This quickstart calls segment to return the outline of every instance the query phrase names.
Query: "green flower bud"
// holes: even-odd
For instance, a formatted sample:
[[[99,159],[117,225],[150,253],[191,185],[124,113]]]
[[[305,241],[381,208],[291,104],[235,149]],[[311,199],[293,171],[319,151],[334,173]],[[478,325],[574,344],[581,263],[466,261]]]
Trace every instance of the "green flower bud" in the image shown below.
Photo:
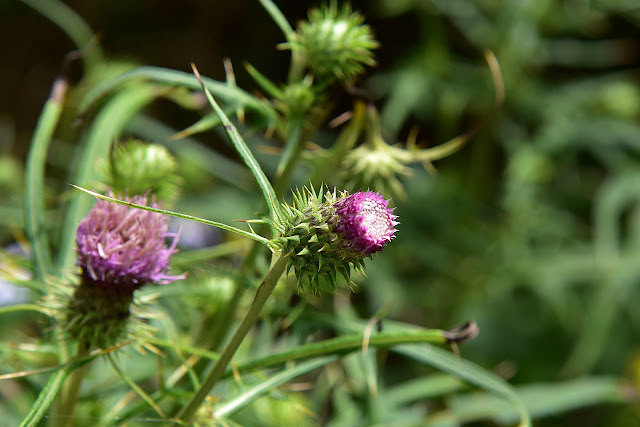
[[[364,72],[364,65],[375,66],[372,50],[378,47],[378,42],[374,39],[370,26],[363,24],[364,18],[358,13],[353,11],[350,5],[344,5],[340,10],[334,0],[327,5],[318,9],[313,9],[309,12],[308,21],[301,22],[293,36],[284,46],[300,53],[314,74],[321,79],[338,80],[346,84],[350,83],[353,79]]]
[[[158,200],[162,200],[165,205],[170,204],[177,199],[181,179],[177,174],[177,161],[165,147],[136,140],[129,140],[128,142],[118,145],[114,150],[109,160],[108,166],[104,172],[105,177],[104,182],[116,193],[127,193],[132,196],[147,194],[154,195]]]

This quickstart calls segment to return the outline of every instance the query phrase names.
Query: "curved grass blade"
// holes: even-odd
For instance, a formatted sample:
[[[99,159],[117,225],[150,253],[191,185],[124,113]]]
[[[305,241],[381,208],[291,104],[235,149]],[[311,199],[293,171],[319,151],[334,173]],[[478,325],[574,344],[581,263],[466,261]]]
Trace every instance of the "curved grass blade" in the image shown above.
[[[249,74],[260,87],[270,96],[277,99],[282,99],[283,95],[282,90],[254,67],[248,63],[244,63],[245,68]]]
[[[194,139],[188,137],[181,140],[177,144],[170,141],[171,136],[177,131],[158,120],[143,114],[137,114],[128,124],[126,130],[138,136],[165,146],[180,156],[188,158],[190,162],[194,162],[199,167],[213,176],[243,191],[248,192],[252,191],[251,176],[244,166],[229,159]]]
[[[262,192],[264,198],[269,208],[270,213],[273,218],[279,221],[282,216],[279,204],[277,201],[276,194],[269,180],[235,127],[231,122],[217,103],[203,81],[196,67],[192,63],[192,68],[206,95],[209,102],[222,121],[226,132],[230,140],[253,175]]]
[[[47,383],[38,396],[38,397],[21,423],[19,427],[33,427],[37,426],[48,410],[58,395],[66,379],[74,370],[83,366],[91,361],[96,357],[106,352],[102,351],[93,353],[90,355],[77,359],[58,367],[57,371],[50,377]]]
[[[533,418],[539,418],[568,412],[583,407],[606,403],[625,403],[632,399],[633,391],[617,378],[592,378],[579,379],[560,383],[541,383],[525,385],[515,389],[517,394],[528,409]],[[514,407],[498,397],[484,393],[475,393],[471,394],[463,394],[451,397],[445,419],[450,418],[453,423],[462,424],[487,420],[491,420],[499,424],[508,425],[517,421],[518,415]]]
[[[211,113],[203,117],[193,124],[182,130],[170,136],[170,141],[175,141],[200,133],[207,131],[216,127],[221,124],[221,121],[217,114]]]
[[[214,417],[219,418],[230,415],[242,409],[268,392],[272,389],[299,376],[338,360],[339,356],[333,355],[316,359],[302,363],[292,368],[286,369],[279,373],[272,376],[267,380],[253,387],[231,401],[220,407],[214,413]]]
[[[149,85],[137,85],[125,89],[108,102],[96,117],[92,125],[72,180],[75,184],[85,185],[95,179],[95,166],[97,159],[106,157],[113,141],[117,139],[127,123],[137,112],[159,95],[157,88]],[[66,212],[61,234],[59,250],[56,266],[58,271],[62,271],[70,267],[73,263],[73,244],[76,227],[88,210],[90,201],[85,198],[74,197],[71,201]]]
[[[42,418],[48,410],[58,394],[67,377],[72,370],[69,366],[67,366],[57,371],[51,376],[44,389],[40,393],[37,399],[34,403],[31,409],[27,414],[21,423],[19,427],[28,427],[37,426]]]
[[[259,0],[261,4],[281,30],[285,36],[287,40],[290,40],[294,32],[293,28],[291,26],[284,15],[279,9],[273,1],[269,0]]]
[[[21,1],[40,13],[52,22],[65,33],[69,36],[77,48],[81,49],[88,45],[94,37],[94,32],[86,22],[71,8],[61,1],[57,0],[21,0]],[[97,45],[92,45],[90,50],[84,56],[88,62],[94,62],[101,56]]]
[[[185,214],[151,207],[137,204],[109,197],[72,184],[72,186],[97,198],[107,201],[138,209],[145,210],[162,214],[190,220],[198,222],[225,230],[233,232],[252,239],[269,247],[271,247],[271,241],[254,233],[249,232],[221,223]]]
[[[120,378],[126,383],[144,400],[153,408],[160,417],[165,418],[167,417],[162,410],[151,397],[140,388],[120,367],[116,361],[112,353],[106,355],[107,359]]]
[[[518,413],[520,420],[519,426],[523,426],[531,427],[531,422],[530,417],[526,407],[520,398],[509,384],[501,378],[492,373],[469,361],[457,357],[453,354],[447,351],[428,344],[414,345],[411,344],[398,346],[391,348],[394,352],[402,354],[417,361],[434,367],[464,380],[510,401]]]
[[[197,90],[201,88],[200,84],[192,74],[160,67],[142,66],[121,74],[97,86],[86,95],[79,107],[80,113],[85,112],[95,103],[109,92],[126,83],[137,80],[148,80],[157,83],[175,86],[181,86]],[[240,107],[244,107],[273,120],[275,119],[275,112],[266,104],[239,88],[203,76],[203,81],[208,89],[217,97],[231,104],[235,103]]]
[[[25,226],[27,235],[32,245],[34,264],[34,274],[37,281],[52,270],[52,258],[44,225],[44,179],[46,158],[49,145],[62,111],[65,96],[69,84],[64,77],[59,77],[54,81],[51,93],[39,118],[31,143],[26,165],[25,184]]]
[[[385,400],[391,407],[400,407],[409,405],[416,402],[452,394],[469,386],[460,379],[448,374],[437,373],[412,379],[388,388],[381,394],[381,398]]]

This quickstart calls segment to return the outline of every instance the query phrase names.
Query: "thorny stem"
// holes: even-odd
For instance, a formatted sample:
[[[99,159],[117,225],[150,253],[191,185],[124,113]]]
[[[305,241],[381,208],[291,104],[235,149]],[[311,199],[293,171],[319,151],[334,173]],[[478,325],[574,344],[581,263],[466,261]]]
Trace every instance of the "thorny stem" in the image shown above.
[[[257,320],[262,308],[277,285],[278,281],[285,269],[288,259],[286,256],[282,256],[274,263],[261,284],[258,289],[249,310],[234,333],[232,337],[221,353],[219,358],[205,378],[200,387],[185,406],[180,411],[176,417],[186,423],[190,422],[197,410],[205,399],[209,392],[224,373],[227,366],[233,356],[253,325]]]

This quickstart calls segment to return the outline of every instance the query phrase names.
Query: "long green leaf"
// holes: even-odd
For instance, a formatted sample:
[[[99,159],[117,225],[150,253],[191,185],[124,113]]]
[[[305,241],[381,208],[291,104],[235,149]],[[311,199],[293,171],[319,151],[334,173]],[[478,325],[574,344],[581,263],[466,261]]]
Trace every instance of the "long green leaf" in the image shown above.
[[[268,206],[272,218],[279,220],[282,216],[275,192],[270,182],[257,161],[235,127],[230,121],[213,97],[211,93],[202,80],[200,75],[195,66],[192,64],[193,69],[196,76],[200,82],[210,104],[221,119],[228,137],[253,175],[259,187]]]
[[[230,415],[242,409],[274,388],[299,376],[337,360],[339,357],[334,355],[321,358],[302,363],[292,368],[286,369],[279,373],[272,376],[265,381],[253,387],[231,401],[220,407],[214,413],[214,417],[219,418]]]
[[[386,389],[382,394],[381,398],[391,406],[399,407],[408,405],[416,402],[452,394],[468,386],[460,379],[448,374],[437,373],[431,375],[423,376],[410,380]]]
[[[31,241],[34,259],[34,272],[36,280],[40,280],[51,271],[52,265],[51,255],[47,237],[44,227],[44,181],[46,157],[49,145],[62,111],[62,106],[68,85],[67,80],[58,77],[54,82],[51,94],[40,116],[32,139],[26,166],[25,199],[25,225],[27,235]]]
[[[20,425],[20,427],[28,427],[37,426],[41,419],[46,413],[58,394],[66,378],[73,369],[69,364],[54,373],[50,378],[46,385],[40,393],[37,399],[34,403],[31,409],[27,414]]]
[[[469,361],[460,358],[451,353],[440,348],[426,344],[416,345],[411,344],[393,347],[392,351],[402,354],[422,363],[435,367],[437,369],[448,373],[486,390],[510,401],[519,415],[520,421],[520,426],[530,426],[531,423],[529,414],[524,404],[520,398],[509,384],[501,378],[492,373]]]
[[[77,168],[71,180],[76,185],[87,185],[96,178],[95,165],[98,158],[105,158],[108,154],[111,143],[117,139],[127,123],[137,112],[152,101],[159,94],[156,88],[150,85],[138,85],[127,88],[114,97],[100,112],[96,117],[84,144],[83,151],[77,164]],[[75,196],[71,201],[65,215],[60,241],[59,251],[56,266],[58,271],[62,271],[73,265],[73,245],[76,227],[88,210],[90,205],[90,199]]]
[[[164,145],[175,153],[188,157],[190,161],[197,162],[196,165],[221,180],[246,192],[251,191],[252,187],[250,174],[244,166],[222,155],[194,139],[187,137],[176,142],[169,140],[177,131],[158,120],[143,114],[137,114],[127,126],[126,130],[145,139]]]
[[[81,49],[87,46],[94,36],[94,32],[86,22],[72,9],[61,1],[57,0],[20,0],[40,13],[52,22],[69,36],[77,48]],[[98,45],[92,45],[90,51],[85,53],[83,56],[87,62],[92,63],[96,62],[100,56]]]
[[[515,391],[529,411],[532,417],[537,419],[547,416],[564,413],[583,407],[606,403],[626,403],[632,396],[624,382],[616,378],[604,378],[585,378],[559,383],[543,383],[531,384],[519,387]],[[455,423],[465,423],[484,420],[489,420],[506,425],[516,422],[518,418],[518,414],[514,407],[498,397],[484,393],[474,393],[457,395],[450,398],[447,413],[444,417]]]
[[[126,83],[138,80],[147,80],[161,84],[186,87],[196,90],[200,89],[200,84],[192,74],[174,70],[158,67],[144,66],[128,71],[102,83],[89,92],[81,103],[79,108],[82,113],[108,93],[118,87]],[[237,87],[211,79],[203,77],[203,81],[209,90],[217,97],[228,103],[234,103],[270,118],[275,118],[275,112],[266,104]]]
[[[279,27],[285,36],[287,40],[290,40],[294,32],[293,28],[291,26],[284,15],[279,9],[273,1],[269,0],[259,0],[262,5],[269,14],[274,21]]]

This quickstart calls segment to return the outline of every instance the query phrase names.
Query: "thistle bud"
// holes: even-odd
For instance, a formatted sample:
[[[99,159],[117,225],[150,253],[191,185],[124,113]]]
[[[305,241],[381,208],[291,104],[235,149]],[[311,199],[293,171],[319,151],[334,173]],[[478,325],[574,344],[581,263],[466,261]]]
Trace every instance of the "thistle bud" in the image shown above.
[[[337,79],[344,83],[349,83],[357,76],[364,72],[364,65],[375,65],[372,50],[378,47],[378,42],[374,39],[370,26],[363,24],[364,18],[359,14],[353,11],[348,4],[339,9],[333,0],[329,5],[309,12],[308,21],[301,22],[293,36],[283,47],[300,52],[313,73],[321,79]]]
[[[335,292],[337,273],[340,273],[349,284],[352,269],[362,273],[364,269],[364,259],[383,249],[395,236],[396,217],[386,201],[376,192],[358,192],[350,195],[346,193],[327,192],[323,195],[322,188],[318,194],[305,188],[302,192],[296,192],[293,205],[283,204],[283,221],[275,225],[282,235],[276,241],[283,254],[289,254],[289,269],[293,268],[298,281],[299,288],[310,287],[315,294],[321,290],[321,278],[330,284],[332,290]]]
[[[114,345],[126,330],[134,291],[147,284],[166,284],[184,278],[185,274],[176,276],[167,274],[171,257],[176,251],[177,235],[167,232],[168,219],[161,214],[132,208],[98,199],[96,204],[78,227],[76,240],[77,246],[77,263],[81,270],[81,279],[67,305],[65,328],[75,339],[103,348]],[[147,196],[138,196],[125,200],[142,205],[147,205]],[[170,246],[164,244],[167,237],[174,238]],[[152,198],[151,206],[158,207]]]
[[[176,173],[178,165],[174,157],[165,147],[155,144],[134,140],[130,140],[125,143],[117,145],[109,159],[108,167],[103,168],[104,182],[117,193],[127,193],[133,195],[151,194],[166,204],[176,200],[179,192],[180,177]]]

